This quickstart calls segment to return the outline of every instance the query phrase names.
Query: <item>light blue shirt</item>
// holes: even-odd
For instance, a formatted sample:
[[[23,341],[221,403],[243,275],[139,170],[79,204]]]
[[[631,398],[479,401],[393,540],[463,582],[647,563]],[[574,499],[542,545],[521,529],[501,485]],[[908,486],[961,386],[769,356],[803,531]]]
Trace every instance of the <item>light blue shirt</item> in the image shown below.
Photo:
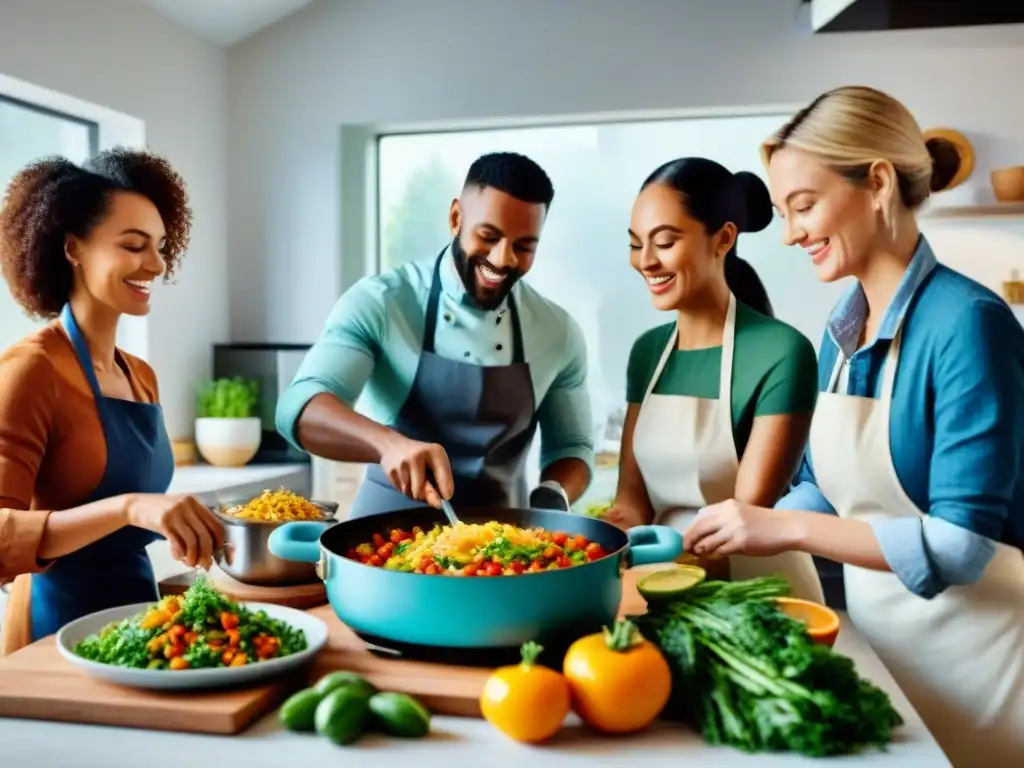
[[[318,394],[329,393],[378,423],[392,427],[411,389],[422,351],[426,310],[436,257],[406,264],[383,274],[364,277],[338,299],[318,340],[308,352],[295,377],[277,403],[276,428],[296,448],[302,449],[296,437],[296,424],[307,403]],[[594,428],[586,383],[587,353],[581,329],[567,312],[521,280],[512,288],[522,333],[525,362],[529,363],[541,441],[541,469],[564,458],[578,458],[593,468]],[[481,310],[473,301],[457,273],[449,249],[440,267],[442,288],[435,335],[435,353],[443,357],[488,366],[509,365],[513,357],[512,315],[507,300],[495,310]]]
[[[997,540],[1021,548],[1024,543],[1024,330],[1002,298],[967,277],[939,264],[923,236],[899,287],[882,318],[877,337],[867,346],[857,349],[867,312],[866,299],[859,282],[838,302],[828,321],[819,356],[819,389],[826,392],[839,352],[849,360],[847,395],[878,398],[886,355],[901,318],[905,318],[889,425],[892,462],[904,491],[926,517],[890,518],[871,523],[888,565],[910,591],[929,599],[951,586],[976,582],[993,557]],[[817,485],[808,450],[792,490],[775,507],[836,513]]]

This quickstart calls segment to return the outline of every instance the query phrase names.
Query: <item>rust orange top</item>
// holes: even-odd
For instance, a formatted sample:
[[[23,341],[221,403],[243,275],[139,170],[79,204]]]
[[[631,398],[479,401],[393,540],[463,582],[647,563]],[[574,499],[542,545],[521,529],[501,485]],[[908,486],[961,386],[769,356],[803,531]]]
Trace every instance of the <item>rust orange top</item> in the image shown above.
[[[93,395],[70,340],[59,321],[54,321],[0,354],[0,583],[8,582],[18,575],[43,571],[36,556],[49,512],[78,506],[91,495],[103,476],[106,463],[106,443]],[[158,403],[158,390],[155,376],[148,363],[118,350],[138,402]]]

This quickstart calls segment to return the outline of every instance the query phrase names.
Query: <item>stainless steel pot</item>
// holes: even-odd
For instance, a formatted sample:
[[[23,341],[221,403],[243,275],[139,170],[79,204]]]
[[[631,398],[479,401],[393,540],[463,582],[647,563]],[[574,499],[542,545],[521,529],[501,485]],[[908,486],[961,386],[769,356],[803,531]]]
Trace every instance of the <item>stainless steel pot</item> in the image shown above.
[[[283,559],[271,554],[268,548],[268,540],[274,530],[285,525],[287,521],[273,522],[239,519],[226,514],[225,510],[248,503],[253,496],[221,503],[210,508],[224,524],[225,548],[216,557],[217,565],[227,574],[241,583],[258,586],[283,586],[313,583],[318,580],[315,563],[306,563]],[[325,513],[323,522],[330,526],[337,522],[334,518],[339,504],[332,502],[311,501]]]

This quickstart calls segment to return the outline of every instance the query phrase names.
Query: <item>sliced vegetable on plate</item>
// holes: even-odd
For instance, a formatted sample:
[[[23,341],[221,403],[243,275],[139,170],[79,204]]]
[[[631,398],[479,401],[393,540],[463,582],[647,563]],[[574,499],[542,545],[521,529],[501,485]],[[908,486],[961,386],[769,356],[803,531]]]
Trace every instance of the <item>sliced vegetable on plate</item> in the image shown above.
[[[167,596],[154,603],[142,603],[106,609],[67,623],[57,634],[57,650],[64,659],[93,677],[128,687],[163,690],[205,689],[239,685],[278,676],[306,664],[326,644],[328,630],[324,621],[305,612],[283,606],[257,603],[236,603],[217,590],[206,576],[202,576],[182,595]]]
[[[641,635],[633,622],[620,620],[610,629],[581,638],[570,646],[563,663],[563,671],[571,693],[572,707],[586,724],[605,733],[629,733],[644,729],[656,720],[670,697],[672,682],[670,667],[658,647]]]
[[[547,740],[559,731],[570,709],[570,695],[567,683],[562,674],[536,662],[543,649],[538,643],[527,642],[521,648],[522,659],[519,664],[496,669],[486,681],[480,699],[481,712],[486,720],[511,739],[525,743],[539,743]]]
[[[228,599],[205,578],[201,578],[182,595],[169,595],[146,609],[105,627],[75,644],[74,653],[85,659],[111,665],[144,669],[177,671],[200,668],[239,667],[293,654],[307,648],[307,640],[303,632],[261,610],[253,611]]]

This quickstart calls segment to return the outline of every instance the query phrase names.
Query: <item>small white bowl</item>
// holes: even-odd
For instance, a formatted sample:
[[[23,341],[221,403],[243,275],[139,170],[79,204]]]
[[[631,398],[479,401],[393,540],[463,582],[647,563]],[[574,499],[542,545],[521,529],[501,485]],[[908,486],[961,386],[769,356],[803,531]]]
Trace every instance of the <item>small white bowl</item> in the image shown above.
[[[249,463],[257,453],[262,439],[262,420],[256,417],[246,418],[203,418],[195,419],[195,444],[200,455],[211,465],[219,467],[242,467]]]

